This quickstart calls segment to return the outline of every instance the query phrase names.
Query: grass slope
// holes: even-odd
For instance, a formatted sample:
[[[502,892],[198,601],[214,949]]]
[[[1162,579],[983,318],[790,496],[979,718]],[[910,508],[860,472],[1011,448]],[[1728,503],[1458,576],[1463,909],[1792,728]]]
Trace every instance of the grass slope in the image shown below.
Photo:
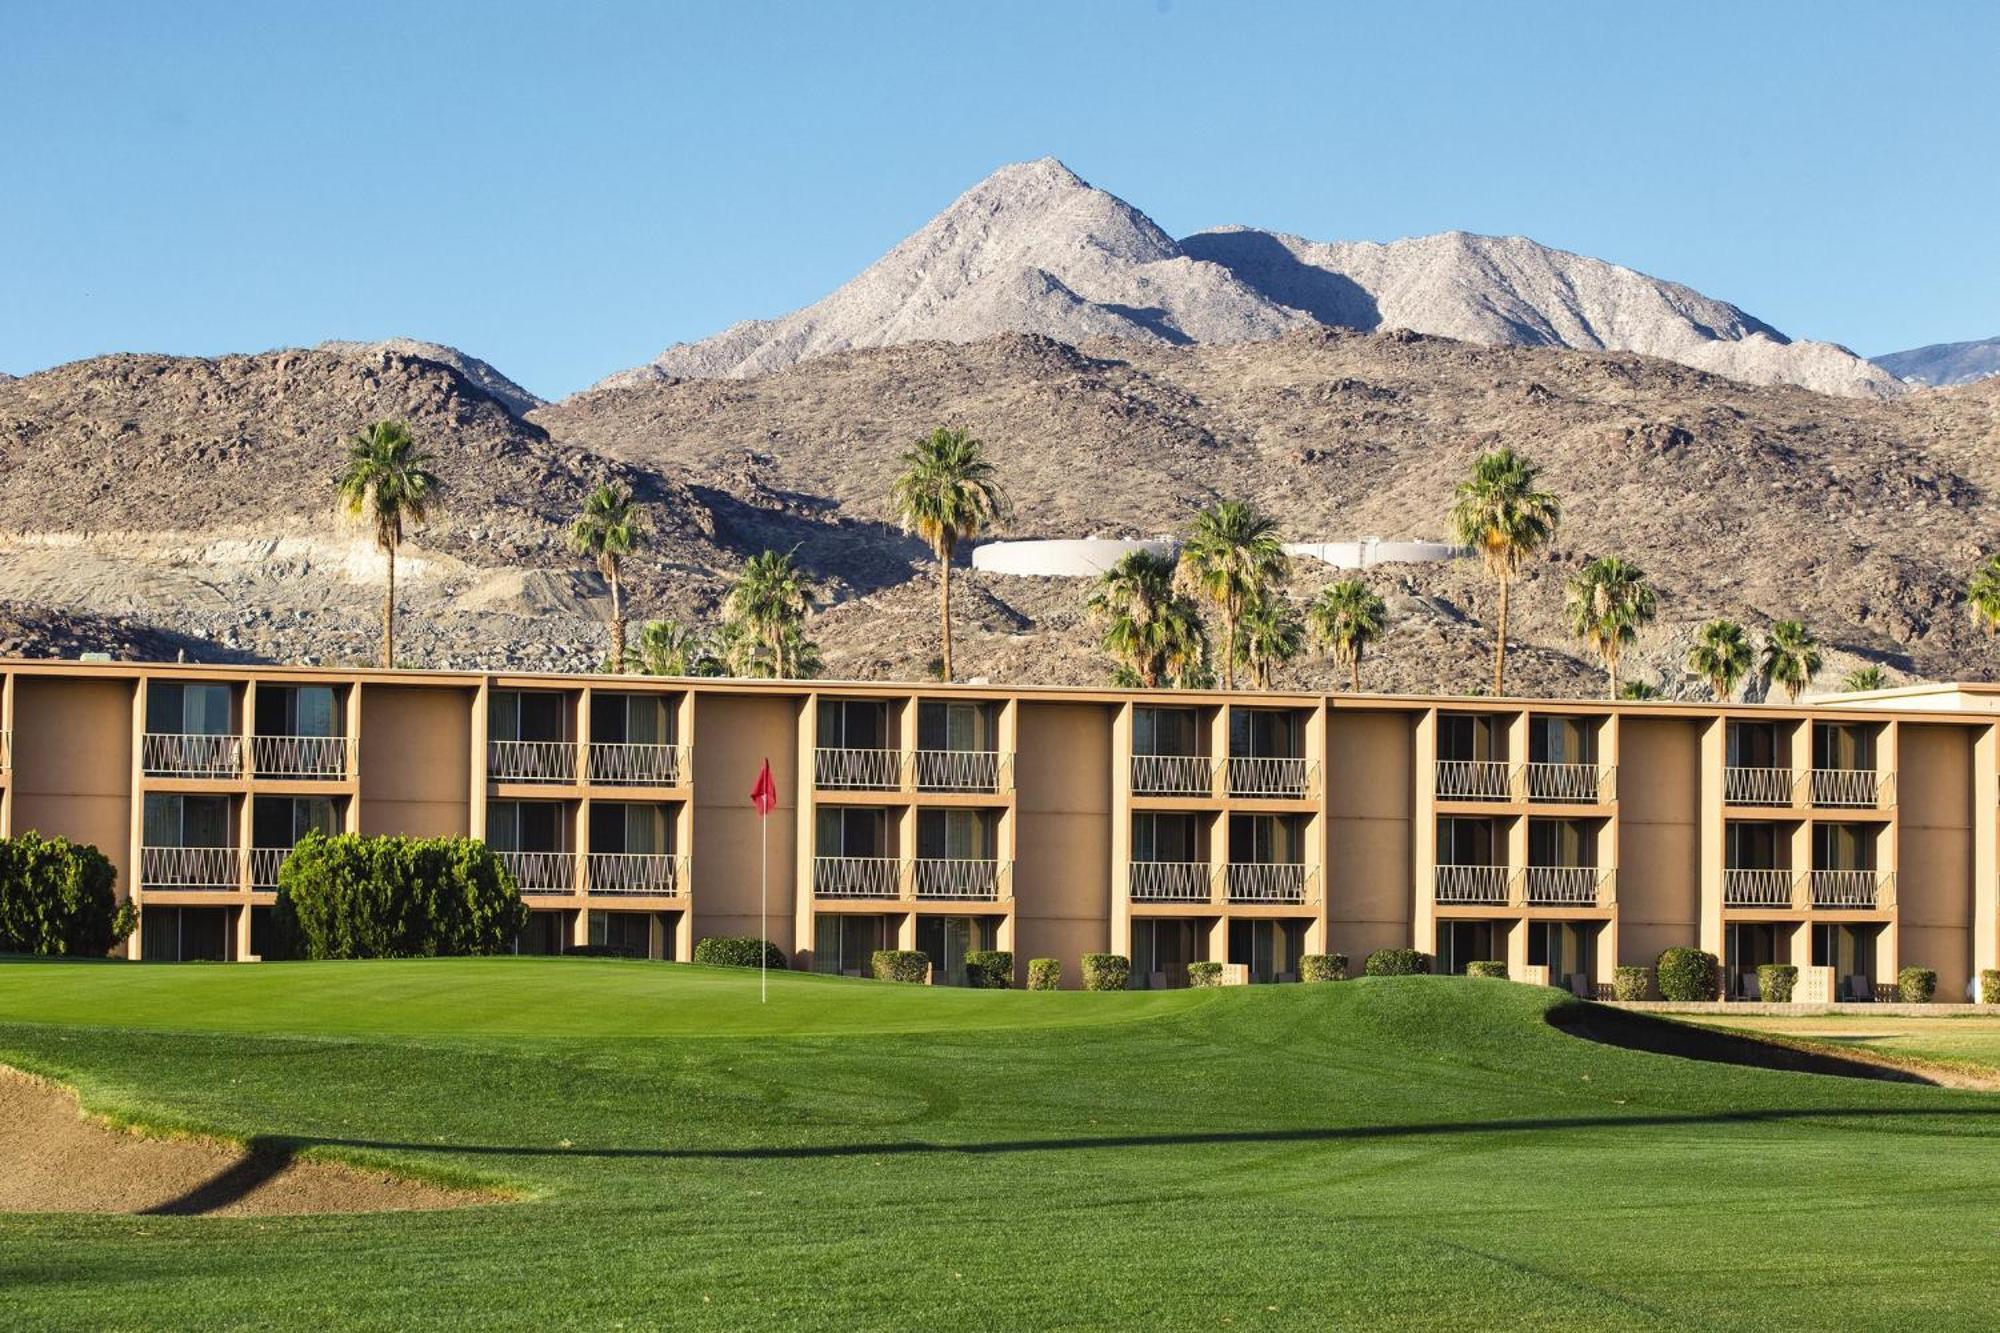
[[[1543,1022],[1556,993],[1516,985],[1421,978],[1164,995],[974,994],[773,975],[769,1010],[755,1007],[755,975],[596,960],[492,960],[245,968],[16,965],[0,969],[0,1059],[77,1082],[91,1107],[154,1124],[217,1130],[519,1185],[532,1201],[444,1213],[281,1219],[0,1216],[0,1283],[9,1325],[347,1326],[612,1324],[704,1328],[1319,1328],[1348,1325],[1637,1328],[1800,1323],[1823,1312],[1846,1328],[1971,1324],[2000,1300],[2000,1104],[1982,1095],[1681,1061],[1582,1041]]]

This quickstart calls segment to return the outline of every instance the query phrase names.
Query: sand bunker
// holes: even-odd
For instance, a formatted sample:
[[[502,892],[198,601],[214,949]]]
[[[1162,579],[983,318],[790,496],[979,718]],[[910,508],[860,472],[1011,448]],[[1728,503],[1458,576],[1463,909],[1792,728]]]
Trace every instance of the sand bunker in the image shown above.
[[[444,1188],[336,1164],[296,1159],[284,1152],[253,1152],[205,1139],[148,1137],[112,1129],[82,1116],[75,1093],[0,1065],[0,1211],[83,1212],[173,1215],[284,1215],[443,1208],[495,1202],[495,1196]]]

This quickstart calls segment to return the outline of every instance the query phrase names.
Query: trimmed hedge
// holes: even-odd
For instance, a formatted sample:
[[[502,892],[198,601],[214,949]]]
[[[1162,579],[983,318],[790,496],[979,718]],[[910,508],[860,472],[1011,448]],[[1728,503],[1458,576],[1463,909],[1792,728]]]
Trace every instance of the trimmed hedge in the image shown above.
[[[871,959],[874,978],[879,981],[921,984],[928,980],[930,972],[930,960],[924,952],[913,950],[875,950]]]
[[[1324,982],[1345,980],[1348,959],[1342,954],[1305,954],[1300,957],[1300,979],[1304,982]]]
[[[1937,986],[1937,975],[1936,970],[1917,966],[1909,966],[1901,969],[1898,974],[1898,998],[1902,1003],[1927,1004],[1933,999]]]
[[[1061,989],[1062,965],[1060,959],[1043,957],[1030,960],[1028,965],[1027,988],[1032,991],[1053,990]]]
[[[1614,969],[1614,997],[1620,1001],[1640,1001],[1645,999],[1649,990],[1651,978],[1649,969],[1642,966],[1619,966]]]
[[[1364,963],[1364,974],[1368,976],[1394,976],[1427,974],[1431,971],[1430,959],[1426,954],[1414,949],[1395,948],[1377,950],[1369,954]]]
[[[1127,989],[1130,975],[1130,961],[1126,956],[1108,953],[1085,953],[1081,960],[1084,989],[1091,991],[1121,991]]]
[[[1757,967],[1760,1000],[1772,1003],[1791,1003],[1798,975],[1798,967],[1787,964],[1764,964]]]
[[[1980,971],[1979,986],[1979,1002],[1983,1004],[2000,1004],[2000,970],[1987,969]]]
[[[324,959],[448,956],[498,953],[509,948],[528,922],[529,910],[497,855],[482,841],[466,838],[369,837],[313,832],[300,841],[281,865],[272,923],[283,956]]]
[[[1003,989],[1011,988],[1014,980],[1014,953],[1004,950],[977,950],[966,953],[965,962],[968,984],[974,988]]]
[[[1658,989],[1664,1000],[1681,1002],[1704,1001],[1716,999],[1719,962],[1715,955],[1694,948],[1672,947],[1658,955],[1655,970]]]
[[[1222,983],[1223,966],[1219,961],[1202,961],[1189,964],[1187,970],[1189,988],[1208,988],[1219,987]]]
[[[1466,976],[1471,977],[1503,979],[1508,978],[1508,967],[1504,961],[1491,960],[1469,961],[1466,967]]]
[[[786,968],[785,954],[770,942],[754,937],[716,936],[703,938],[695,945],[692,961],[699,964],[730,967],[754,968],[764,964],[773,969]]]
[[[0,952],[48,955],[103,956],[129,936],[136,923],[136,911],[130,902],[120,903],[114,894],[115,869],[97,847],[27,831],[15,837],[0,839]]]

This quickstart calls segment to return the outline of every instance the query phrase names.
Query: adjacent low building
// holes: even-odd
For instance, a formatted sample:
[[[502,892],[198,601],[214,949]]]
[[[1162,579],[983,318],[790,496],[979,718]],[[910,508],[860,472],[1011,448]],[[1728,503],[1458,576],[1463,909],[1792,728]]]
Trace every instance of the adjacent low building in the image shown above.
[[[1242,981],[1290,980],[1303,954],[1417,947],[1445,970],[1501,959],[1514,975],[1589,989],[1677,944],[1716,952],[1733,994],[1748,994],[1759,963],[1794,962],[1828,998],[1881,989],[1908,963],[1937,969],[1940,998],[1960,998],[2000,952],[2000,689],[1967,685],[1840,698],[1809,707],[1058,689],[18,661],[0,663],[0,833],[33,829],[98,845],[142,910],[131,953],[145,959],[250,959],[265,951],[279,866],[308,830],[479,836],[501,852],[533,911],[523,953],[599,947],[684,960],[703,936],[765,932],[803,969],[860,974],[878,947],[923,949],[941,983],[963,980],[965,953],[985,947],[1062,959],[1072,980],[1083,952],[1127,953],[1137,986],[1180,985],[1190,962],[1220,960]],[[768,759],[780,804],[761,830],[748,791]]]

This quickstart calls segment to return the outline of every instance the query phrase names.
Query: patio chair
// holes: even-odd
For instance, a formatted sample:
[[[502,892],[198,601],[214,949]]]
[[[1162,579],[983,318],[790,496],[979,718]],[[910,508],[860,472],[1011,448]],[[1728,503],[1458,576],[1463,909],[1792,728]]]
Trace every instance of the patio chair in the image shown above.
[[[1759,976],[1754,972],[1745,972],[1740,974],[1740,984],[1739,988],[1743,999],[1752,1002],[1761,1000],[1761,982]]]
[[[1874,998],[1868,977],[1857,974],[1844,979],[1842,986],[1846,998],[1854,1002],[1873,1002]]]
[[[1586,973],[1572,973],[1569,978],[1569,987],[1573,995],[1583,1000],[1592,1000],[1596,999],[1597,989],[1594,982]]]

